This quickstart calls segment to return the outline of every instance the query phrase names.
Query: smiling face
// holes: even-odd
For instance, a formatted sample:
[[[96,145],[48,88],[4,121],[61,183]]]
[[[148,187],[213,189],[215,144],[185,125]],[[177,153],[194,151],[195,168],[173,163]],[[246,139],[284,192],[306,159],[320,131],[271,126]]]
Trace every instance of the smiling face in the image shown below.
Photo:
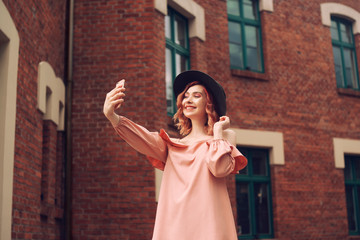
[[[194,81],[189,83],[182,92],[178,94],[176,103],[178,109],[173,118],[176,126],[179,130],[179,132],[182,136],[186,136],[188,134],[192,131],[192,126],[194,120],[199,123],[203,122],[205,131],[209,135],[213,135],[213,129],[214,123],[218,121],[219,119],[218,115],[214,109],[213,98],[205,87],[198,82]]]
[[[206,119],[206,112],[205,110],[207,102],[207,98],[206,94],[205,89],[203,86],[199,85],[194,85],[189,88],[185,93],[182,102],[183,109],[183,113],[187,118],[192,119],[196,119],[194,118],[201,119]]]

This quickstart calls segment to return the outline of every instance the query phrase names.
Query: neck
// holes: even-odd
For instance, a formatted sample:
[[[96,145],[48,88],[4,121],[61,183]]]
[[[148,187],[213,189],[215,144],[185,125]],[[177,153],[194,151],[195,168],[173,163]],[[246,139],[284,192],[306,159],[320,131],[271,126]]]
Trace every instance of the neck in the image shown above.
[[[202,120],[195,119],[191,119],[192,127],[192,129],[189,135],[187,136],[192,137],[200,137],[206,135],[208,135],[205,131],[204,127],[206,122],[206,118],[205,120],[201,119]]]

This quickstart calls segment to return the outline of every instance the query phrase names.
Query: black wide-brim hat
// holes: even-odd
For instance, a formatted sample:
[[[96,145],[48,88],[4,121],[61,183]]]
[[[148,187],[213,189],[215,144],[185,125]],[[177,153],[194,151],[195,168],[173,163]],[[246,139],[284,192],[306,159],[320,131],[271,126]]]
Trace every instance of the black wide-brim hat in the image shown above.
[[[215,110],[220,117],[226,115],[226,95],[224,90],[222,86],[215,80],[210,76],[200,71],[194,70],[188,70],[190,71],[185,71],[181,73],[175,78],[173,88],[176,97],[182,92],[189,83],[196,81],[203,85],[206,89],[213,97]]]

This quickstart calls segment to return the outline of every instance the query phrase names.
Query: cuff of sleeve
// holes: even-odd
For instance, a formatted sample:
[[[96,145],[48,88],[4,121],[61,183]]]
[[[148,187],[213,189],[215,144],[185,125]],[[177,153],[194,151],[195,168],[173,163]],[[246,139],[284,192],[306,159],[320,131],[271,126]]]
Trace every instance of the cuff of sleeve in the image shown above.
[[[236,174],[241,170],[247,166],[248,161],[246,157],[242,155],[241,155],[234,157],[235,161],[235,168],[232,173],[235,174]]]
[[[115,128],[118,128],[119,126],[123,124],[123,123],[126,118],[122,116],[119,116],[118,122],[115,124],[113,124],[114,129]]]
[[[157,159],[153,158],[149,156],[147,156],[148,159],[152,166],[162,171],[164,171],[165,165],[165,163]]]
[[[244,156],[238,151],[236,147],[235,147],[229,142],[225,139],[214,139],[207,142],[208,146],[209,146],[211,151],[212,151],[216,150],[219,157],[230,152],[235,161],[235,165],[233,171],[230,173],[235,174],[236,174],[241,170],[247,166],[248,161],[245,156]],[[224,150],[220,151],[219,151],[222,147],[223,149]]]

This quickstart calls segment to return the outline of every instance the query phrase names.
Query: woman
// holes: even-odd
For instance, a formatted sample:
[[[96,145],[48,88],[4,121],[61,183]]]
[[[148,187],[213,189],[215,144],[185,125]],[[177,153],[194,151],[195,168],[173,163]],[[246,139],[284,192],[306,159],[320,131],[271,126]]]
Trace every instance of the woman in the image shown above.
[[[170,138],[164,130],[158,132],[150,132],[144,128],[115,113],[115,109],[120,108],[124,101],[124,80],[120,81],[114,89],[107,94],[104,106],[104,114],[110,121],[119,135],[131,146],[136,150],[146,155],[153,166],[164,171],[160,193],[153,236],[153,240],[236,240],[237,236],[230,202],[227,190],[225,177],[232,173],[236,173],[247,165],[247,160],[227,139],[234,139],[234,132],[229,130],[230,122],[226,115],[226,98],[223,88],[212,78],[208,75],[199,71],[187,71],[178,75],[174,82],[174,92],[177,97],[177,104],[178,110],[174,117],[176,124],[183,138]]]

